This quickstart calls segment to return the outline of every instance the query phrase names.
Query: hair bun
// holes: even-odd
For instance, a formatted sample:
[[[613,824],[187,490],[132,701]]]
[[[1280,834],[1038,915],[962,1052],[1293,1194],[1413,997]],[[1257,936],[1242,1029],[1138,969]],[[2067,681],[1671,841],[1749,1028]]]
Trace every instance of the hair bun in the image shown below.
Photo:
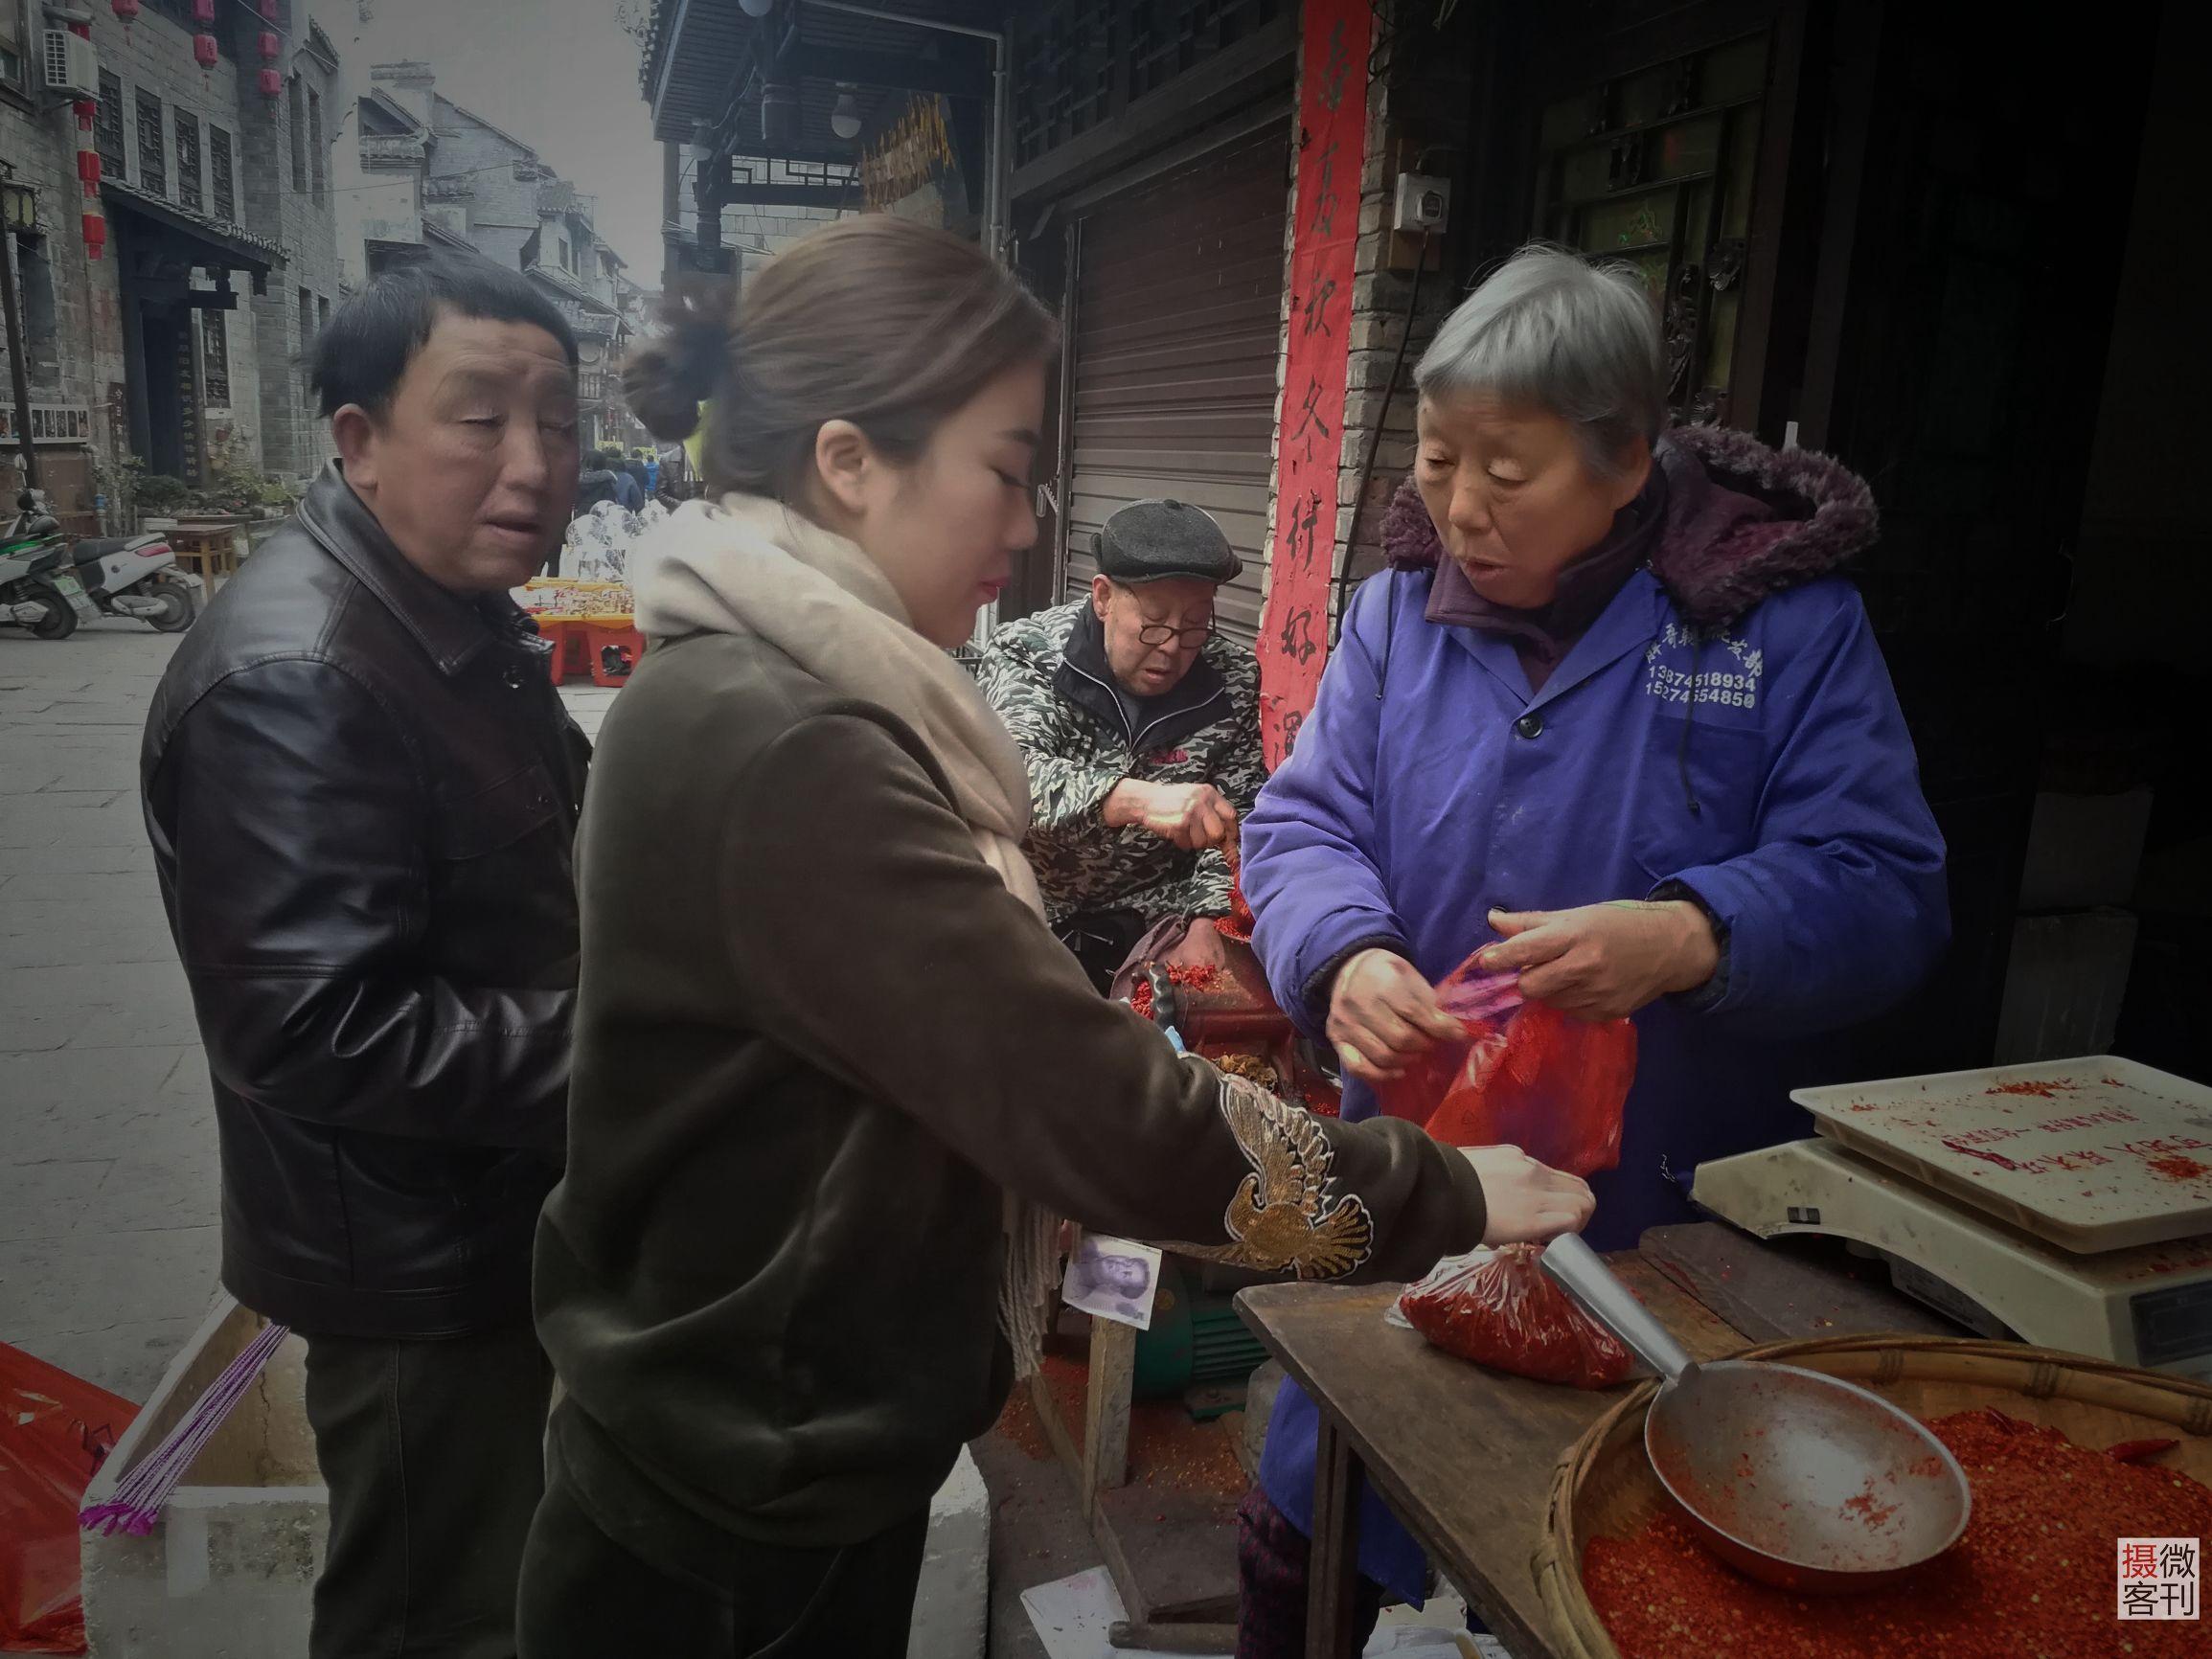
[[[690,278],[671,288],[662,301],[657,318],[663,330],[631,352],[623,375],[626,401],[650,431],[664,442],[681,442],[697,430],[700,404],[713,397],[725,377],[736,336],[735,292],[726,279]]]

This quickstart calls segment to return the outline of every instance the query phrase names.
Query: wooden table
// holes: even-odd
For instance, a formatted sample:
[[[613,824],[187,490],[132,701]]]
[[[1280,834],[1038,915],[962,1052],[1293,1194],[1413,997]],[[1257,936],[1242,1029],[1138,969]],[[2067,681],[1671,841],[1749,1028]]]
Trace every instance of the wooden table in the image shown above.
[[[1248,1289],[1238,1298],[1243,1317],[1318,1405],[1309,1659],[1340,1659],[1351,1648],[1359,1495],[1369,1480],[1515,1659],[1559,1659],[1561,1651],[1537,1589],[1531,1561],[1543,1532],[1553,1472],[1562,1456],[1619,1398],[1620,1390],[1586,1392],[1513,1377],[1449,1356],[1383,1319],[1400,1286],[1347,1287],[1286,1284]],[[1860,1330],[1922,1328],[1932,1318],[1883,1286],[1842,1286],[1841,1275],[1766,1254],[1767,1246],[1720,1227],[1655,1229],[1643,1252],[1618,1252],[1608,1260],[1697,1359],[1719,1357],[1749,1345],[1748,1336],[1677,1284],[1674,1261],[1688,1239],[1711,1262],[1728,1249],[1745,1263],[1728,1281],[1745,1280],[1732,1316],[1760,1329],[1759,1341],[1798,1321],[1789,1334],[1846,1335]]]
[[[165,535],[179,564],[200,576],[212,594],[215,579],[236,574],[238,567],[237,544],[244,520],[229,520],[182,522]]]

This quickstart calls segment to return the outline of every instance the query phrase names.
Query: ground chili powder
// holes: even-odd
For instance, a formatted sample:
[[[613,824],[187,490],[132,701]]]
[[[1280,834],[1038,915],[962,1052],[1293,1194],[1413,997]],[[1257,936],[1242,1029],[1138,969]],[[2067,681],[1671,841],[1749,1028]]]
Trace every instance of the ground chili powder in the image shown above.
[[[1671,1513],[1622,1539],[1593,1538],[1583,1561],[1585,1589],[1624,1659],[2201,1659],[2207,1648],[2203,1623],[2123,1622],[2115,1617],[2117,1538],[2212,1536],[2212,1489],[2178,1471],[2122,1461],[2068,1442],[2063,1434],[1987,1408],[1930,1420],[1929,1426],[1958,1459],[1972,1484],[1974,1516],[1959,1545],[1904,1584],[1863,1596],[1798,1597],[1751,1581],[1722,1564]]]
[[[2148,1167],[2154,1171],[2169,1179],[2178,1180],[2193,1179],[2212,1173],[2212,1167],[2193,1158],[2177,1154],[2149,1160]]]

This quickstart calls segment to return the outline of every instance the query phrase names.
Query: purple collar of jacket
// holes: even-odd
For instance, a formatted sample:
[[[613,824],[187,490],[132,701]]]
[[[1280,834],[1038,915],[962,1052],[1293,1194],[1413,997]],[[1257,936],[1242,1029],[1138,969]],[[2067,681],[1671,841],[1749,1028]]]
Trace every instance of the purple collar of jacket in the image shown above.
[[[1630,550],[1649,567],[1685,621],[1707,633],[1738,622],[1767,597],[1834,573],[1876,540],[1880,522],[1870,488],[1859,477],[1830,456],[1804,450],[1777,451],[1742,431],[1704,424],[1672,428],[1654,450],[1664,491],[1650,489],[1620,514],[1606,541],[1568,570],[1586,572],[1608,601],[1634,566],[1615,557]],[[1382,544],[1390,567],[1414,571],[1449,563],[1413,481],[1399,489],[1382,524]],[[1488,605],[1486,619],[1459,615],[1457,599],[1432,620],[1545,637],[1553,631],[1542,612],[1513,613]],[[1656,534],[1642,518],[1658,493]],[[1527,619],[1528,629],[1512,625],[1515,617]],[[1469,587],[1464,597],[1481,602]]]

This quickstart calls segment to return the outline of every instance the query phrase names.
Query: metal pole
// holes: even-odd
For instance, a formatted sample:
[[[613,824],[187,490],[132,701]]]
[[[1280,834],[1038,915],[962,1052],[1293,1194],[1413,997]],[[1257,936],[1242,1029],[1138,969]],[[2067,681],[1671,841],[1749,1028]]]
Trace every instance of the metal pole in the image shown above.
[[[994,260],[1003,265],[1011,265],[1010,209],[1009,197],[1011,156],[1009,146],[1011,93],[1008,40],[1002,35],[994,41],[993,102],[990,161],[992,178],[991,202],[991,251]]]
[[[25,347],[18,304],[12,230],[0,225],[0,307],[4,307],[6,339],[10,355],[17,438],[25,489],[37,489],[40,484],[33,438],[30,396]]]

